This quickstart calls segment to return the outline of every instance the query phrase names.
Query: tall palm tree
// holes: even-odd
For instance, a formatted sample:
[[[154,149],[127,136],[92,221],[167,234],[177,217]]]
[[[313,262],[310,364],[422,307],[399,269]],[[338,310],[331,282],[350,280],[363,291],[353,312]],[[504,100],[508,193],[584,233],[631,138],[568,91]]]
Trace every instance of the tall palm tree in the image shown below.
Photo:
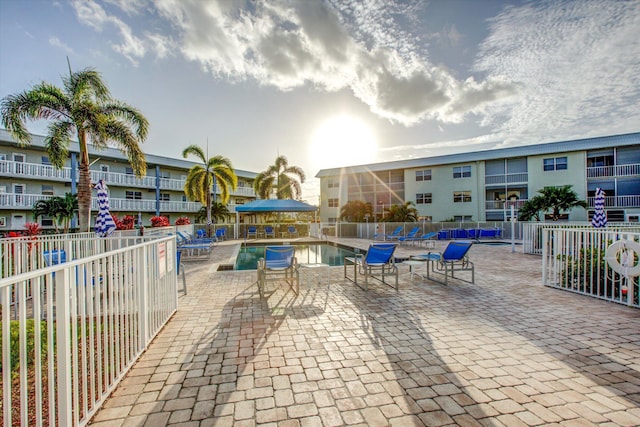
[[[146,118],[136,109],[111,97],[110,93],[100,74],[95,70],[89,68],[76,72],[70,72],[69,77],[62,77],[63,89],[43,81],[29,90],[3,98],[1,105],[2,122],[21,145],[29,145],[31,137],[25,126],[26,120],[44,119],[50,121],[45,144],[51,163],[58,168],[62,168],[69,155],[69,148],[73,135],[77,137],[80,151],[78,193],[80,231],[88,232],[90,225],[91,193],[90,166],[88,150],[89,143],[99,149],[107,148],[110,141],[114,142],[127,156],[136,176],[141,177],[146,174],[146,166],[145,157],[140,145],[147,137],[149,124]]]
[[[358,222],[365,222],[365,218],[372,216],[372,207],[371,203],[366,203],[362,201],[358,200],[353,200],[348,202],[341,207],[340,214],[340,219],[346,219],[347,221]]]
[[[392,222],[416,222],[418,219],[418,211],[414,206],[414,202],[408,201],[401,205],[392,205],[386,210],[386,214],[383,219],[383,221]]]
[[[557,221],[560,217],[561,212],[570,210],[575,207],[589,208],[587,202],[583,200],[579,200],[577,193],[573,190],[571,184],[557,187],[553,186],[548,186],[538,191],[545,203],[543,210],[552,210],[552,220]]]
[[[306,179],[304,171],[300,167],[294,166],[289,166],[286,156],[278,156],[273,164],[266,170],[258,174],[254,180],[254,191],[263,199],[269,199],[275,190],[277,199],[299,199],[301,196],[301,184]]]
[[[191,145],[183,150],[183,157],[186,158],[192,154],[202,161],[202,165],[198,164],[194,165],[189,171],[185,184],[184,191],[188,198],[194,201],[200,201],[206,207],[207,220],[207,224],[212,224],[212,219],[211,213],[212,201],[211,194],[214,183],[220,188],[222,203],[227,203],[230,196],[230,189],[236,189],[238,180],[230,160],[222,156],[215,156],[207,159],[202,148],[196,145]]]

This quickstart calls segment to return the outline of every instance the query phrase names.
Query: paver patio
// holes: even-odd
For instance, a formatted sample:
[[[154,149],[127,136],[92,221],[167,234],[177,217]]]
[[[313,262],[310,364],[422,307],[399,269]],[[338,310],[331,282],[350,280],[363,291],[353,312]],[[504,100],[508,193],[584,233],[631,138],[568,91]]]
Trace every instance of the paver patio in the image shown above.
[[[640,311],[638,310],[541,286],[540,257],[513,253],[509,246],[474,245],[469,253],[476,266],[476,285],[454,281],[448,286],[417,279],[411,282],[406,265],[401,268],[400,291],[374,283],[367,292],[344,280],[342,267],[332,267],[330,284],[302,286],[298,298],[284,286],[270,285],[267,299],[260,300],[255,282],[255,272],[217,271],[217,265],[233,254],[233,242],[217,246],[210,262],[187,263],[188,295],[180,297],[178,310],[92,421],[95,426],[179,425],[184,426],[325,426],[358,425],[376,426],[505,425],[640,425]],[[426,251],[409,247],[398,250],[400,256]],[[366,249],[369,242],[354,239],[349,243]]]

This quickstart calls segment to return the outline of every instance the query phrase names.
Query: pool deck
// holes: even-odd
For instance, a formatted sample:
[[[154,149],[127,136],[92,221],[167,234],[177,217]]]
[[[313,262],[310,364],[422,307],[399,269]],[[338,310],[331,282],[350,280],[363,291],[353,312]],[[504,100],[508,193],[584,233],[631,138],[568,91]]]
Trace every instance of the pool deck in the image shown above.
[[[218,243],[209,261],[185,262],[189,294],[180,296],[178,310],[91,422],[95,426],[363,426],[526,426],[544,425],[569,426],[640,426],[640,310],[545,287],[541,283],[541,257],[511,252],[511,246],[474,245],[468,253],[476,268],[476,285],[454,280],[448,286],[409,276],[409,265],[400,265],[400,291],[375,283],[366,292],[343,278],[343,267],[331,267],[331,282],[303,284],[298,298],[284,286],[271,284],[265,299],[260,299],[255,282],[255,271],[218,271],[218,266],[232,263],[240,241]],[[395,253],[404,259],[427,250],[403,245]],[[331,239],[366,250],[370,241],[359,239]],[[435,244],[440,251],[447,243],[441,241]]]

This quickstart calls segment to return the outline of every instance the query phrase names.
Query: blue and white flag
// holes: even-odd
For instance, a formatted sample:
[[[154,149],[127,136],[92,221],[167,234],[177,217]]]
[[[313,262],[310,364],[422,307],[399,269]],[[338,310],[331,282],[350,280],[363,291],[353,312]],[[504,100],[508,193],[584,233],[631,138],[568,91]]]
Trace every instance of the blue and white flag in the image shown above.
[[[607,217],[605,209],[605,192],[600,188],[596,188],[595,196],[594,205],[595,210],[592,219],[592,224],[594,227],[601,228],[606,227],[607,223]]]
[[[106,237],[112,234],[117,228],[115,223],[109,211],[108,188],[104,181],[100,180],[94,187],[97,191],[97,195],[99,208],[98,215],[96,220],[95,229],[96,234],[101,237]]]

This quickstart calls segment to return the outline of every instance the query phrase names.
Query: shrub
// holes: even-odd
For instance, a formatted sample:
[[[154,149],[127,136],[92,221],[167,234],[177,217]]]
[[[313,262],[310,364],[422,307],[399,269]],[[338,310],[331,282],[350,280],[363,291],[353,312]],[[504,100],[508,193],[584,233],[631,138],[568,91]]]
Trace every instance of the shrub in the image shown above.
[[[40,228],[39,224],[31,222],[29,222],[24,225],[25,230],[24,233],[25,236],[35,236],[39,235],[41,231]]]
[[[191,224],[189,218],[187,217],[180,217],[175,221],[175,225],[187,225]]]
[[[155,216],[150,219],[152,228],[153,227],[163,227],[170,226],[170,224],[168,218],[163,216]]]
[[[135,218],[134,217],[130,215],[126,215],[121,219],[120,220],[116,214],[111,214],[112,217],[115,223],[118,230],[130,230],[134,229]]]

